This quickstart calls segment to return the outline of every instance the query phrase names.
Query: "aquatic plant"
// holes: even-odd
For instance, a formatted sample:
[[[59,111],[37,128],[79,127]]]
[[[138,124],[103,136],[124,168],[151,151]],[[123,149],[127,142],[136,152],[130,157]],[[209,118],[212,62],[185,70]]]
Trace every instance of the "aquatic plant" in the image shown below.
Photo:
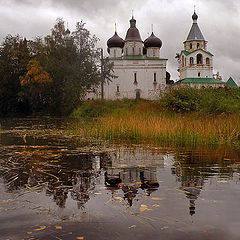
[[[220,145],[224,144],[231,145],[239,145],[240,141],[240,93],[239,89],[175,89],[168,92],[158,101],[135,100],[111,101],[94,101],[86,102],[77,110],[71,115],[75,119],[71,125],[71,130],[80,135],[91,138],[107,139],[113,141],[156,142],[166,145],[188,146],[211,145]],[[90,121],[88,117],[92,117]]]

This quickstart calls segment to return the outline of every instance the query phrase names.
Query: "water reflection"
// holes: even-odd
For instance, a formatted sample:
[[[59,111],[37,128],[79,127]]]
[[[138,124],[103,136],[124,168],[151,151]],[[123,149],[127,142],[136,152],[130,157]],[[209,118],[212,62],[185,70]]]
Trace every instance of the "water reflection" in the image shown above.
[[[0,176],[4,181],[5,187],[8,192],[13,192],[20,189],[33,190],[44,190],[47,195],[53,197],[53,201],[61,208],[65,208],[66,202],[69,196],[76,201],[79,209],[82,209],[94,193],[96,185],[100,183],[103,176],[106,190],[111,191],[113,197],[116,192],[121,190],[123,199],[125,199],[130,207],[133,205],[134,200],[138,194],[148,196],[159,189],[159,183],[156,169],[164,167],[163,157],[164,153],[155,152],[148,153],[150,151],[136,148],[128,150],[121,149],[108,152],[100,152],[92,153],[75,150],[71,150],[48,146],[48,150],[43,146],[14,146],[3,146],[0,153],[1,164],[0,165]],[[176,176],[181,185],[178,189],[184,192],[189,202],[189,214],[193,216],[196,212],[196,202],[204,186],[204,182],[208,179],[217,174],[221,177],[230,178],[233,176],[234,168],[230,167],[228,162],[221,162],[220,167],[217,161],[208,162],[200,161],[198,155],[193,154],[193,152],[185,152],[187,153],[173,155],[171,173]],[[234,170],[239,172],[239,167]]]
[[[112,192],[117,189],[120,189],[131,207],[136,196],[139,190],[138,189],[145,191],[148,196],[159,187],[156,174],[156,167],[148,167],[138,166],[137,163],[142,163],[142,161],[135,160],[135,167],[127,167],[125,160],[127,161],[135,156],[135,153],[140,154],[141,150],[131,151],[127,154],[125,150],[119,150],[116,155],[116,151],[112,154],[103,152],[94,154],[75,150],[58,149],[48,147],[48,151],[40,146],[30,147],[9,146],[3,148],[0,154],[0,158],[4,159],[1,164],[0,175],[4,181],[7,192],[13,192],[20,189],[35,190],[44,190],[48,196],[53,196],[53,200],[60,208],[64,208],[68,197],[69,193],[73,200],[77,201],[78,208],[83,208],[85,204],[89,201],[91,194],[94,193],[96,184],[100,181],[102,175],[104,174],[105,187]],[[114,156],[119,156],[120,153],[128,157],[117,161],[118,165],[123,167],[112,167],[116,164]],[[155,156],[155,164],[162,165],[159,162],[159,156],[158,152]],[[154,158],[152,154],[151,164]],[[143,153],[147,152],[142,150]]]
[[[121,209],[128,210],[131,216],[137,216],[141,214],[152,222],[157,222],[169,215],[176,218],[184,215],[183,212],[197,218],[205,210],[201,205],[203,201],[203,194],[212,196],[208,188],[215,184],[234,181],[234,190],[240,190],[238,185],[240,172],[239,161],[240,155],[238,151],[227,152],[221,149],[216,151],[172,150],[149,146],[112,146],[104,147],[97,144],[86,145],[61,136],[60,140],[55,136],[45,133],[37,137],[30,134],[32,127],[23,126],[22,130],[28,129],[28,134],[24,141],[25,132],[19,133],[19,127],[15,130],[8,129],[2,132],[0,147],[0,177],[3,182],[4,193],[11,193],[15,200],[22,197],[23,201],[34,201],[43,206],[48,206],[50,210],[56,207],[62,212],[69,208],[80,220],[81,214],[77,215],[76,211],[88,213],[95,210],[102,211],[100,219],[112,221],[116,216],[106,207],[118,207],[118,214]],[[227,189],[226,185],[221,185],[222,188],[218,196],[222,196]],[[31,193],[37,193],[39,198],[33,199]],[[203,206],[210,207],[210,201]],[[159,229],[166,229],[164,225]],[[110,215],[109,220],[105,215]],[[236,200],[231,197],[232,202]],[[173,225],[175,228],[176,220]],[[135,223],[129,226],[135,226]]]
[[[196,212],[196,201],[200,195],[206,181],[216,176],[221,179],[223,178],[229,180],[233,178],[234,171],[238,173],[240,172],[232,167],[232,162],[237,162],[229,158],[229,156],[218,154],[220,152],[216,152],[213,154],[210,152],[187,151],[183,153],[176,153],[174,157],[174,163],[171,170],[172,174],[176,175],[177,181],[181,183],[181,185],[178,189],[184,192],[189,202],[189,213],[192,217]],[[238,162],[238,156],[237,159]]]

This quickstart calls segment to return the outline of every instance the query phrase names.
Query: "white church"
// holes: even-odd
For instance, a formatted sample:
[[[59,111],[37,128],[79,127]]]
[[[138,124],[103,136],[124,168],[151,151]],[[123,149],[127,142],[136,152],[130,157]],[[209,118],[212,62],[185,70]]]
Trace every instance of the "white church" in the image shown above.
[[[160,57],[160,50],[162,46],[162,41],[153,34],[143,42],[140,35],[139,31],[136,26],[136,21],[133,17],[130,21],[130,27],[127,31],[125,39],[120,38],[116,32],[107,42],[110,61],[114,63],[114,74],[118,77],[108,84],[105,84],[104,89],[104,97],[107,99],[137,98],[156,99],[159,95],[160,91],[164,90],[166,86],[166,69],[167,59]]]
[[[207,41],[205,40],[197,23],[198,17],[195,11],[192,17],[193,23],[187,38],[184,44],[184,48],[178,56],[180,79],[175,85],[187,86],[196,88],[207,87],[212,87],[216,88],[225,86],[225,82],[221,81],[219,77],[214,77],[213,72],[213,54],[207,50]]]
[[[110,82],[104,84],[104,99],[109,99],[111,100],[127,98],[131,99],[142,98],[151,100],[158,99],[162,91],[164,91],[171,81],[169,81],[170,75],[166,72],[167,59],[161,57],[160,52],[162,45],[162,41],[152,33],[145,41],[142,41],[139,31],[136,26],[136,21],[133,17],[130,21],[130,26],[126,34],[125,40],[118,36],[117,31],[107,42],[109,59],[113,64],[113,70],[116,77]],[[213,74],[213,54],[207,50],[207,41],[205,40],[197,23],[198,17],[195,11],[192,17],[193,23],[187,38],[184,42],[184,48],[178,56],[180,81],[179,79],[173,86],[187,86],[196,88],[209,87],[224,87],[225,83],[220,78]],[[100,91],[89,91],[86,98],[91,99],[101,98]]]

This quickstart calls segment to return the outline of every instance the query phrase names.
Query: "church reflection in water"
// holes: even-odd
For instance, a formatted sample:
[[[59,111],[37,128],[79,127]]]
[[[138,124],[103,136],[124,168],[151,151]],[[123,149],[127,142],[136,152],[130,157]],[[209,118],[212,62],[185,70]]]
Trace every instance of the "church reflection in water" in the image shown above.
[[[105,173],[105,184],[107,187],[107,189],[112,191],[113,194],[115,190],[121,189],[124,195],[123,198],[127,200],[130,207],[133,203],[133,199],[138,195],[139,190],[143,190],[145,193],[145,195],[150,196],[152,192],[157,190],[159,187],[159,181],[158,183],[157,178],[156,171],[157,167],[135,167],[127,168],[129,167],[126,167],[122,168],[109,168]]]
[[[2,169],[7,169],[8,171],[0,171],[0,176],[4,181],[7,191],[12,192],[19,190],[30,189],[35,190],[44,190],[48,196],[52,196],[55,203],[61,208],[65,208],[66,201],[69,196],[76,201],[79,209],[84,208],[84,205],[88,202],[95,191],[96,185],[101,183],[103,174],[105,183],[107,189],[113,192],[117,189],[122,191],[124,199],[126,199],[129,205],[132,206],[133,200],[141,189],[149,195],[159,187],[157,180],[156,171],[156,167],[147,167],[138,165],[149,162],[144,160],[147,156],[151,164],[159,165],[163,164],[162,155],[158,154],[149,154],[149,152],[142,150],[136,150],[126,151],[120,150],[110,153],[101,153],[91,154],[74,150],[63,151],[61,152],[57,149],[41,149],[31,148],[13,149],[7,153],[4,151],[0,153],[1,157],[8,156],[1,165]]]
[[[45,191],[46,195],[51,197],[59,208],[65,208],[67,199],[70,198],[77,202],[78,209],[84,209],[86,204],[96,192],[96,186],[105,186],[106,191],[111,192],[113,198],[117,196],[124,199],[123,203],[130,207],[134,205],[134,201],[150,195],[160,188],[158,174],[159,169],[164,167],[164,153],[156,151],[146,150],[138,148],[127,150],[119,149],[114,151],[97,153],[91,153],[74,150],[61,150],[54,148],[45,149],[43,148],[26,148],[14,147],[10,149],[4,149],[0,151],[0,157],[3,161],[0,164],[0,176],[4,183],[7,192],[22,191]],[[183,155],[173,154],[172,169],[171,174],[176,176],[177,180],[180,184],[179,190],[184,192],[189,202],[189,214],[193,215],[197,212],[196,201],[201,193],[205,180],[212,176],[216,162],[202,159],[190,152]],[[231,176],[232,172],[232,168],[227,168],[224,164],[218,171],[225,176]]]
[[[223,154],[217,155],[215,152],[213,156],[208,152],[187,151],[183,153],[185,154],[177,153],[174,156],[174,164],[172,168],[172,174],[177,176],[177,181],[182,185],[178,189],[184,192],[189,202],[189,213],[192,217],[197,211],[196,202],[200,195],[206,181],[214,176],[223,177],[228,179],[233,176],[233,168],[229,166],[229,162],[224,160],[225,159]]]

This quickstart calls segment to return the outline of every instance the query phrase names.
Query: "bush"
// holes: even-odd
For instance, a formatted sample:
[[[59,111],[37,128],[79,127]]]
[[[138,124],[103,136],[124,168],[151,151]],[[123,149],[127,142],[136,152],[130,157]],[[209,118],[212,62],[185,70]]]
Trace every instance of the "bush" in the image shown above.
[[[161,100],[162,106],[171,111],[178,112],[197,112],[205,114],[220,114],[227,113],[225,114],[236,113],[240,112],[240,89],[233,89],[221,88],[215,89],[211,88],[205,89],[181,88],[179,89],[173,89],[165,93]]]

